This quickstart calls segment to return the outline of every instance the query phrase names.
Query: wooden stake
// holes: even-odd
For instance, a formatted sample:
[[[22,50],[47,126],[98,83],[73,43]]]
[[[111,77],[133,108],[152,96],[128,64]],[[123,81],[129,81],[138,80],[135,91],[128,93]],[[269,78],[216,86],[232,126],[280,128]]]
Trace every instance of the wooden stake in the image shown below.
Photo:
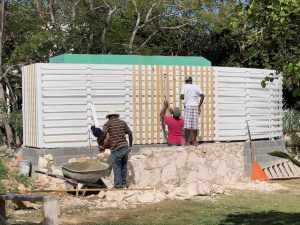
[[[148,113],[148,103],[149,105],[148,100],[148,67],[146,64],[145,69],[145,133],[146,131],[145,138],[145,143],[148,144],[149,144],[148,137],[149,130],[148,123],[149,116]]]
[[[167,65],[166,68],[166,85],[165,89],[166,87],[165,93],[166,91],[167,97],[166,95],[169,105],[170,103],[170,78],[169,65]],[[169,110],[168,112],[167,110],[167,115],[170,116]]]
[[[137,144],[137,134],[136,125],[137,127],[136,122],[136,74],[135,65],[133,65],[132,68],[132,90],[133,106],[133,140],[134,144]]]
[[[151,143],[154,143],[154,131],[155,133],[154,126],[154,103],[155,105],[154,98],[154,68],[155,67],[151,66]]]
[[[198,66],[196,66],[195,69],[195,81],[196,85],[199,85],[200,87],[199,82],[198,76],[199,76]]]
[[[210,138],[211,136],[210,140],[213,141],[214,141],[214,114],[215,116],[214,111],[215,113],[214,106],[214,80],[213,67],[211,67],[210,70],[211,71],[210,78],[211,76],[210,80],[211,84],[210,89],[210,100],[211,98],[210,103],[211,105],[210,109],[211,119],[210,124],[211,122],[210,126],[211,124],[210,133]]]
[[[158,115],[159,119],[160,117],[159,113],[162,108],[162,107],[164,100],[164,86],[163,88],[164,84],[163,86],[164,79],[163,81],[164,77],[163,72],[163,68],[162,66],[158,66],[160,67],[159,79],[160,78],[159,82],[160,86],[160,90],[161,94],[160,97],[159,110]],[[165,137],[165,135],[161,133],[160,132],[160,137],[162,137],[162,143],[165,143],[166,142]]]
[[[142,114],[143,110],[142,106],[143,104],[142,99],[143,101],[142,86],[143,86],[142,83],[143,76],[142,65],[139,65],[139,144],[143,144],[143,116]]]
[[[173,88],[172,86],[173,90],[173,107],[176,107],[176,67],[174,66],[172,66],[172,72],[173,82],[172,81]]]
[[[156,114],[157,122],[156,127],[157,143],[160,143],[160,118],[159,114],[160,108],[159,109],[160,94],[159,75],[160,75],[159,68],[160,70],[159,66],[156,66],[156,89],[157,87],[156,94]]]
[[[201,141],[204,141],[204,104],[202,104],[201,109]],[[204,74],[204,68],[205,67],[201,66],[201,78],[200,76],[201,80],[200,78],[201,82],[201,89],[204,95],[204,80],[203,82]],[[207,97],[206,95],[205,98]]]
[[[179,93],[178,93],[180,97],[181,92],[182,84],[182,68],[183,67],[179,66]],[[179,98],[179,107],[181,111],[182,109],[182,102],[181,98]]]
[[[206,83],[205,87],[206,91],[206,116],[205,114],[206,122],[206,127],[205,125],[206,131],[206,139],[208,142],[209,138],[209,108],[210,104],[209,100],[210,102],[209,93],[209,69],[210,68],[206,67]]]

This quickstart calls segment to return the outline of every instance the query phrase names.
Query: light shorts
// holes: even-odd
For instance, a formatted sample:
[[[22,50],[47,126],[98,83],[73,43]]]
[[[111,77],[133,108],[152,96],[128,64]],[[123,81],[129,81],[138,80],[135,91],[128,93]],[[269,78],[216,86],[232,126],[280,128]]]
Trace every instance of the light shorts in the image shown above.
[[[187,129],[193,129],[198,130],[199,128],[198,122],[199,114],[199,107],[197,106],[186,106],[184,109],[184,128]]]

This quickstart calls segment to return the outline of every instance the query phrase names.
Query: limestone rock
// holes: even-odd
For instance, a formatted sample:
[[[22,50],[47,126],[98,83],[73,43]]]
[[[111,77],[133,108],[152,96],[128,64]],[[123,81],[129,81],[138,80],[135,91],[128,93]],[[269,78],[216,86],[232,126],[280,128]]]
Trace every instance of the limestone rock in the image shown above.
[[[91,159],[90,157],[80,157],[76,158],[72,158],[68,160],[68,163],[79,162],[84,162]]]
[[[168,183],[177,182],[175,181],[178,177],[177,176],[177,169],[175,165],[176,164],[170,164],[168,165],[163,169],[161,179],[163,183]]]
[[[153,203],[155,200],[155,192],[143,192],[145,193],[140,193],[137,198],[138,198],[138,202],[143,203]]]
[[[201,181],[197,183],[197,195],[202,196],[210,196],[211,194],[211,189],[210,189],[208,184],[204,182],[201,182]]]
[[[166,166],[168,164],[168,160],[164,157],[162,156],[158,158],[157,162],[157,166],[158,168],[162,168]]]
[[[178,168],[179,168],[183,167],[186,163],[188,156],[187,152],[185,150],[183,151],[180,153],[179,153],[176,161],[175,164],[177,167]]]

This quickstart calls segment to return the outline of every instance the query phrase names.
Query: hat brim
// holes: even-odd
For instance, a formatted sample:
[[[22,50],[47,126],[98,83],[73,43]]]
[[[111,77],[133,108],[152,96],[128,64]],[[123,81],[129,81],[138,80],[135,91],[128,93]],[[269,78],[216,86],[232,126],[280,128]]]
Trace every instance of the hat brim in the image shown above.
[[[191,80],[192,82],[192,78],[188,78],[184,80],[186,81],[190,81]]]
[[[121,115],[117,114],[109,114],[105,117],[108,118],[109,118],[109,117],[114,115],[115,116],[119,117]]]

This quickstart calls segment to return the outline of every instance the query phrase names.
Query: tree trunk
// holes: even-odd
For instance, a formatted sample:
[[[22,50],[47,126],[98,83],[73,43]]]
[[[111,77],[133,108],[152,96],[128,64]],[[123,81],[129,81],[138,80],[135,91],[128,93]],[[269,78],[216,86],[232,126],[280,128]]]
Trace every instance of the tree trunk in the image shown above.
[[[106,53],[106,39],[108,27],[113,14],[114,14],[117,9],[116,5],[112,10],[110,9],[109,9],[105,24],[104,28],[103,29],[101,40],[102,48],[102,52],[103,54]]]
[[[42,19],[43,19],[43,15],[42,6],[40,4],[39,0],[36,0],[32,3],[35,5],[36,9],[38,12],[39,17]]]
[[[21,140],[19,136],[17,134],[15,138],[16,142],[16,147],[19,147],[21,144]]]
[[[55,0],[50,0],[49,3],[49,10],[50,14],[51,22],[54,27],[56,27],[56,23],[55,12]]]
[[[7,116],[6,112],[2,112],[4,118],[4,122],[3,122],[6,134],[7,143],[10,148],[14,146],[14,139],[12,130],[9,124],[5,119]],[[5,104],[5,92],[2,84],[0,81],[0,101],[3,101]]]
[[[0,78],[2,74],[2,60],[3,42],[3,38],[4,22],[5,4],[5,0],[2,0],[1,3],[1,9],[0,14],[1,12],[0,19],[1,17],[0,32]],[[11,128],[8,122],[4,120],[4,126],[6,134],[7,139],[7,143],[9,147],[12,147],[14,143],[13,133]],[[5,95],[5,91],[2,83],[0,81],[0,101],[3,101],[3,103],[6,103]],[[6,116],[6,112],[2,112],[4,119]]]
[[[139,17],[136,22],[136,25],[132,33],[129,44],[128,49],[129,49],[129,53],[132,54],[134,40],[137,32],[139,28],[138,23],[139,25],[140,19]]]
[[[86,53],[91,54],[92,50],[92,46],[94,37],[93,31],[94,33],[94,24],[90,25],[92,26],[90,30],[91,33],[89,35],[88,41],[89,40],[87,44],[87,49]],[[89,0],[88,3],[89,1],[89,7],[91,14],[92,18],[94,18],[94,11],[93,13],[94,7],[93,0]]]

